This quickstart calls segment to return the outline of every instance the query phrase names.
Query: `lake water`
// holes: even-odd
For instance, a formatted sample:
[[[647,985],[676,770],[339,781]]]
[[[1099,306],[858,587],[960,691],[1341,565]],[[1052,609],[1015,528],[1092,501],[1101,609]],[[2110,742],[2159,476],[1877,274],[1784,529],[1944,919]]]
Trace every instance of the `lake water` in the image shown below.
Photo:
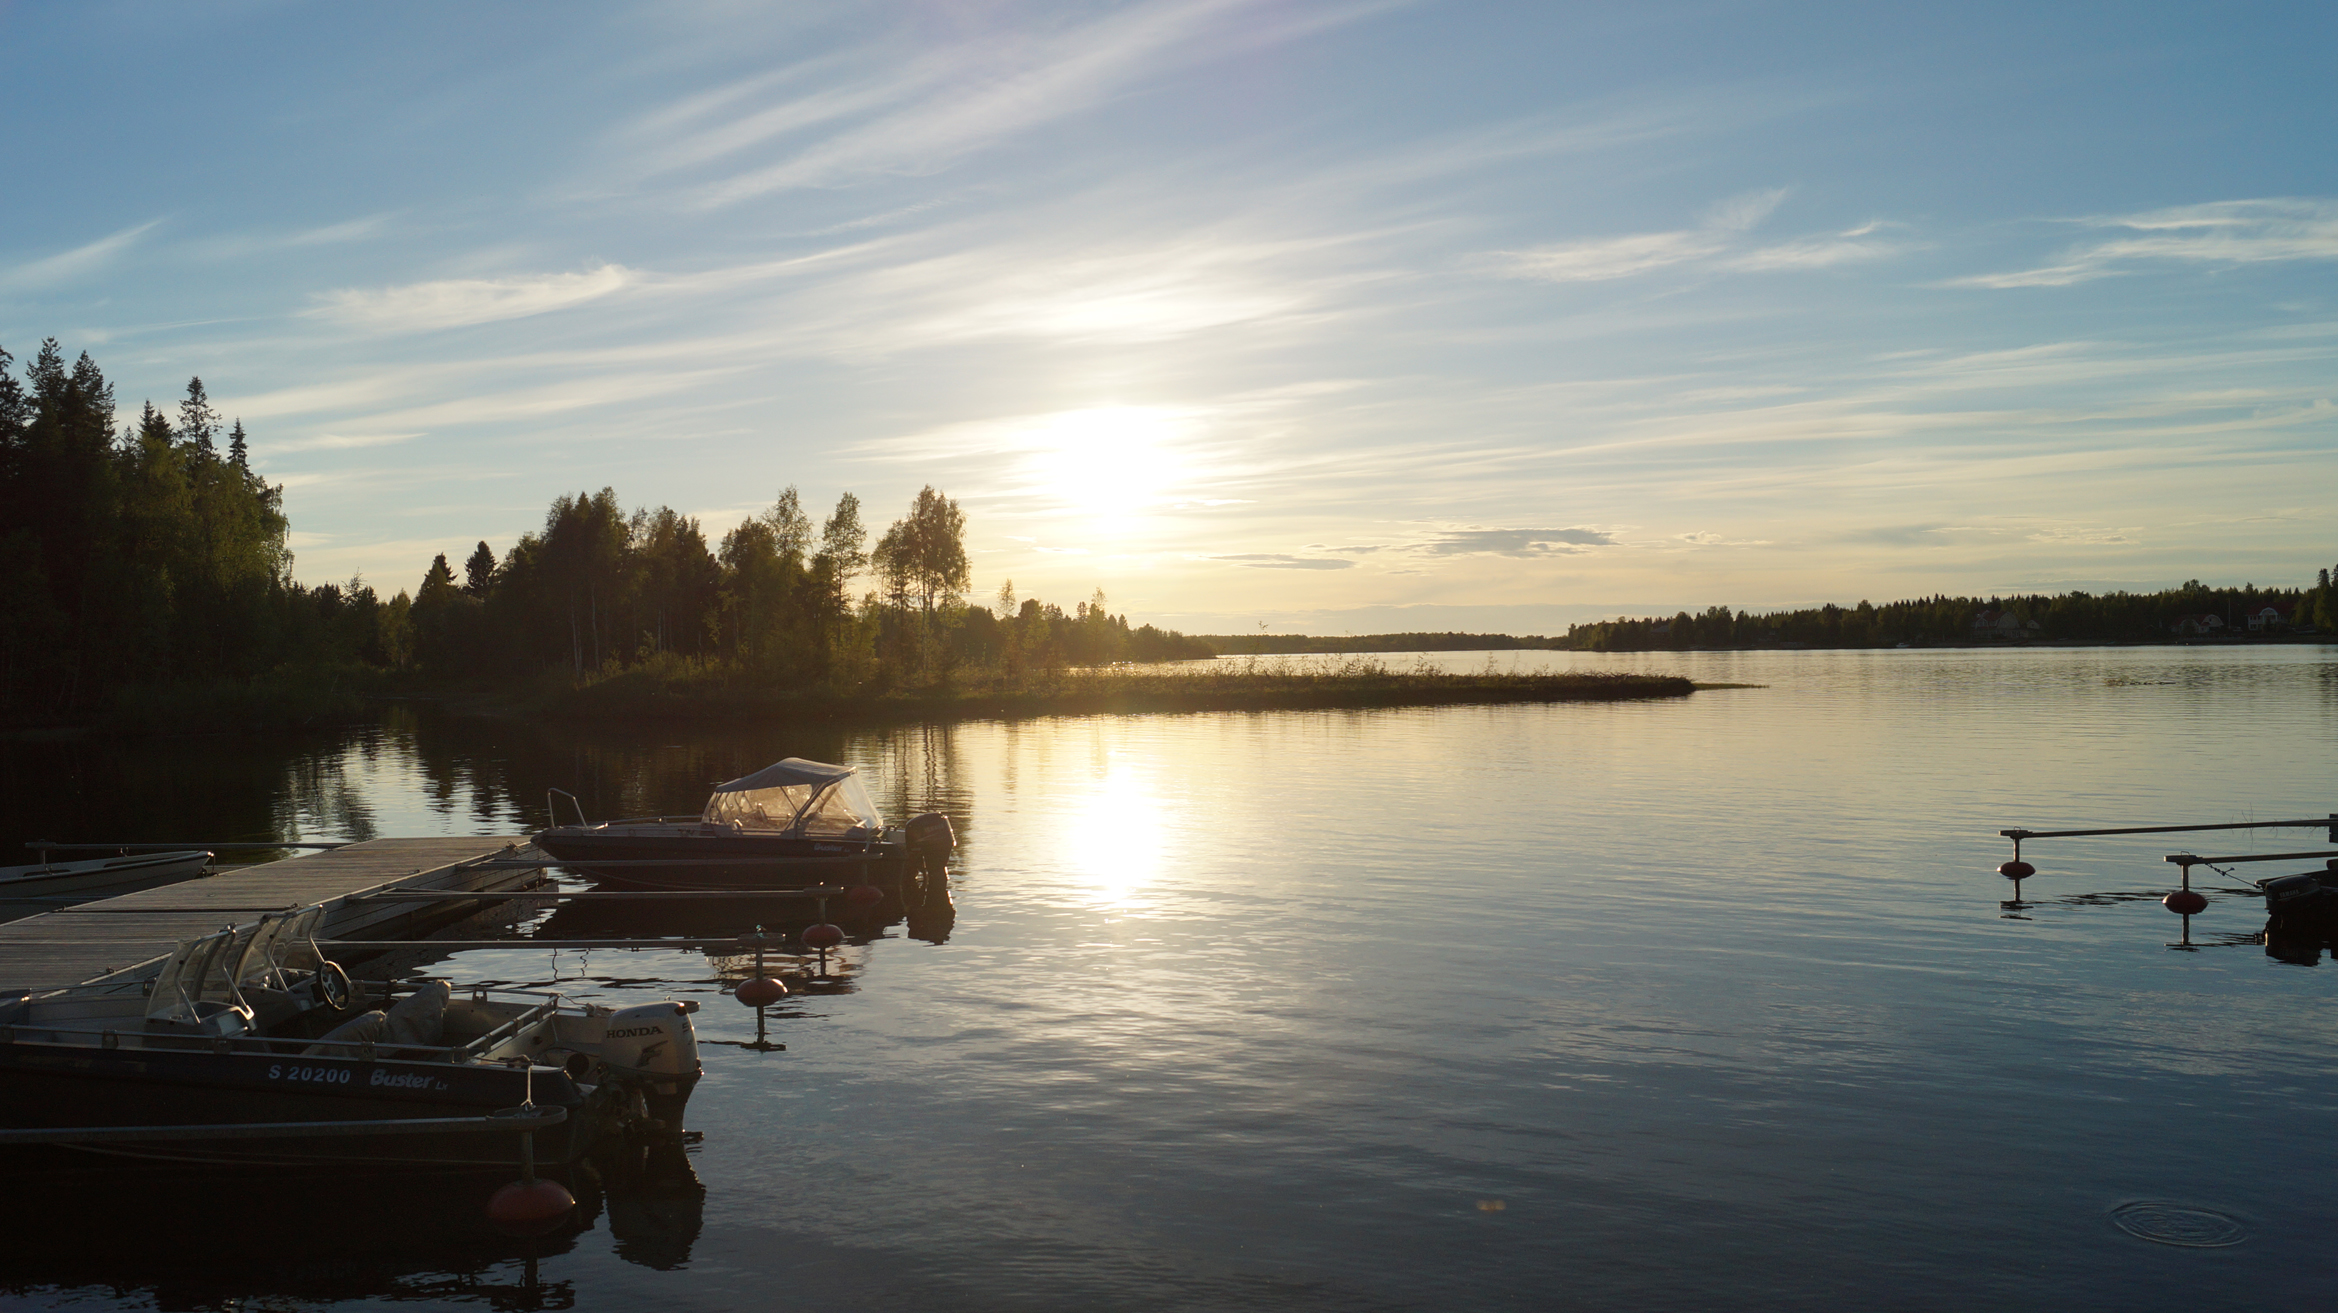
[[[304,740],[7,746],[0,836],[138,840],[512,832],[541,823],[547,786],[571,788],[594,816],[697,809],[708,783],[793,754],[863,765],[890,817],[943,810],[959,828],[955,912],[840,951],[835,985],[772,1010],[767,1053],[707,957],[674,952],[468,951],[433,973],[547,983],[596,999],[696,996],[707,1076],[691,1104],[690,1179],[595,1207],[588,1229],[532,1244],[486,1230],[471,1186],[304,1178],[224,1184],[195,1175],[13,1185],[0,1286],[11,1306],[973,1309],[2190,1308],[2326,1298],[2338,1121],[2332,966],[2267,954],[2260,903],[2222,890],[2314,861],[2203,872],[2212,902],[2181,949],[2164,854],[2324,849],[2319,830],[2032,842],[2028,906],[2006,908],[2001,830],[2318,817],[2338,807],[2338,652],[2289,648],[1493,655],[1497,667],[1642,668],[1762,685],[1652,703],[1068,719],[851,733],[601,733],[411,716]],[[2230,1218],[2221,1248],[2152,1244],[2120,1227],[2157,1205]]]

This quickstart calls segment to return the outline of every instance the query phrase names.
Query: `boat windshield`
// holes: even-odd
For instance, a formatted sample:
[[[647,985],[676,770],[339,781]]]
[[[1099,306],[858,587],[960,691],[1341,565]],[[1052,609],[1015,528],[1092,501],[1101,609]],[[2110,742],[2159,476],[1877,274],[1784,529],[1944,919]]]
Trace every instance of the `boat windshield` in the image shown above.
[[[883,832],[882,817],[858,776],[854,775],[840,780],[814,801],[802,823],[806,835],[824,837],[872,837]]]
[[[783,784],[765,788],[720,791],[711,796],[702,817],[706,823],[741,829],[801,833],[812,836],[841,837],[860,829],[872,835],[883,832],[882,817],[856,774],[831,781]]]
[[[766,788],[718,792],[710,797],[701,819],[707,823],[747,829],[784,831],[792,828],[796,818],[820,786],[812,784],[792,784]]]

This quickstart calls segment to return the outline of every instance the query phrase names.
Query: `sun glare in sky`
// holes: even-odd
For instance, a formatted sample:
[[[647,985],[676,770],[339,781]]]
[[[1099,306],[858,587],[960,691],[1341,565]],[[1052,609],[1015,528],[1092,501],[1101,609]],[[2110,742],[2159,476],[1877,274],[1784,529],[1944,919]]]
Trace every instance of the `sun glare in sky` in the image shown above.
[[[1053,416],[1035,439],[1027,470],[1035,490],[1062,510],[1108,525],[1121,524],[1164,502],[1173,492],[1182,474],[1177,453],[1178,426],[1169,414],[1157,408],[1118,406],[1074,411]]]

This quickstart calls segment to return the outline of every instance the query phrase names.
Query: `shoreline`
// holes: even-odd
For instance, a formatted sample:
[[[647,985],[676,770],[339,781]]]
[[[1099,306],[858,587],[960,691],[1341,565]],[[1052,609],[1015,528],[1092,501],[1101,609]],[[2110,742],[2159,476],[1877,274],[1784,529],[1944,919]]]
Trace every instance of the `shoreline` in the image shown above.
[[[421,704],[461,716],[570,723],[689,724],[743,720],[843,727],[1086,716],[1628,701],[1687,697],[1699,686],[1682,676],[1619,672],[1463,674],[1347,670],[1322,672],[1228,670],[1199,664],[1195,671],[1133,673],[1075,669],[1034,687],[966,687],[842,695],[770,691],[711,676],[675,681],[627,671],[583,685],[448,685],[385,678],[366,686],[343,685],[322,698],[304,681],[187,688],[150,693],[85,724],[22,724],[0,727],[0,738],[23,743],[101,737],[303,732],[371,723],[386,704]]]
[[[627,686],[624,676],[556,695],[537,706],[512,712],[572,722],[683,722],[752,719],[840,726],[1117,715],[1630,701],[1686,697],[1697,687],[1686,677],[1622,673],[1501,674],[1383,673],[1368,675],[1240,672],[1223,674],[1072,674],[1045,688],[952,690],[815,698],[725,687],[684,691]]]

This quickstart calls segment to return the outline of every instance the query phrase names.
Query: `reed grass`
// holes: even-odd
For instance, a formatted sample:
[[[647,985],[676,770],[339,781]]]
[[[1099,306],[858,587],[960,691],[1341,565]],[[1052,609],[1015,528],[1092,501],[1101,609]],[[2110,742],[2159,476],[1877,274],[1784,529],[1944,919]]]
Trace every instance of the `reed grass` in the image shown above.
[[[559,691],[534,709],[545,715],[578,720],[706,720],[744,717],[851,723],[1021,718],[1068,715],[1346,708],[1623,700],[1686,696],[1694,687],[1686,678],[1646,674],[1584,673],[1449,672],[1423,661],[1401,668],[1375,657],[1358,656],[1333,665],[1269,658],[1024,672],[1011,678],[988,672],[952,683],[877,692],[776,688],[752,683],[712,668],[639,668]]]

